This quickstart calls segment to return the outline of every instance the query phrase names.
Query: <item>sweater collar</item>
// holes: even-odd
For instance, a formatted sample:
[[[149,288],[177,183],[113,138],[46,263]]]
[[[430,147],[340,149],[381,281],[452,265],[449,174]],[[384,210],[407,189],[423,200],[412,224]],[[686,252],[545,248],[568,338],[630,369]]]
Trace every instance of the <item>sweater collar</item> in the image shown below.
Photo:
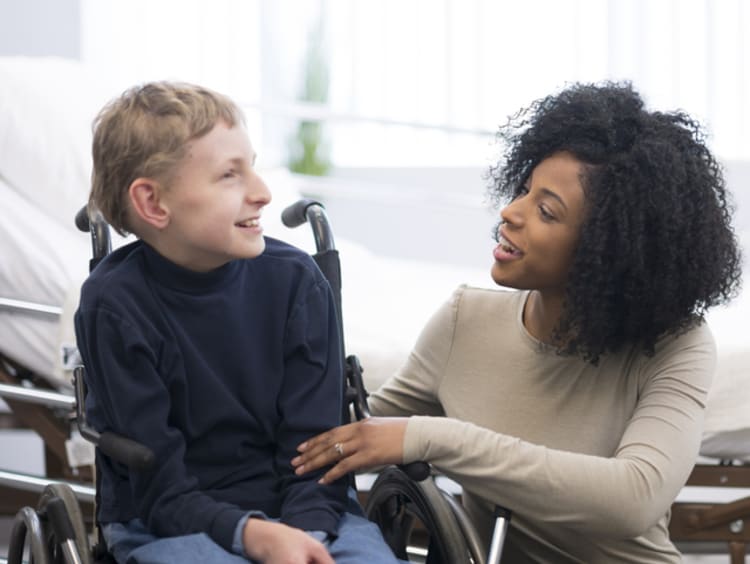
[[[223,287],[232,279],[239,269],[239,260],[233,260],[215,269],[205,272],[198,272],[180,266],[161,255],[152,247],[145,242],[141,241],[146,265],[156,281],[163,285],[177,290],[191,293],[202,292]]]

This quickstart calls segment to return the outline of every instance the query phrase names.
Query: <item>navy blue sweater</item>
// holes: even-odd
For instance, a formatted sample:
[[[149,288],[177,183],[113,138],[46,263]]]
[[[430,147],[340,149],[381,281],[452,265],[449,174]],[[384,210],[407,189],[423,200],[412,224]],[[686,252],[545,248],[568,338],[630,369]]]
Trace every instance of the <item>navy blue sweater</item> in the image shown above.
[[[99,431],[111,430],[149,446],[157,456],[153,470],[138,473],[100,454],[101,489],[100,522],[124,522],[139,516],[158,537],[205,532],[229,551],[235,527],[246,511],[259,510],[297,528],[335,533],[346,504],[346,481],[327,486],[317,484],[321,472],[296,478],[290,464],[298,443],[341,422],[342,372],[337,325],[331,289],[309,255],[280,241],[267,238],[265,253],[252,260],[236,260],[208,273],[195,273],[169,262],[141,240],[108,254],[84,283],[75,322],[78,345],[86,368],[88,392],[86,407],[91,425]]]

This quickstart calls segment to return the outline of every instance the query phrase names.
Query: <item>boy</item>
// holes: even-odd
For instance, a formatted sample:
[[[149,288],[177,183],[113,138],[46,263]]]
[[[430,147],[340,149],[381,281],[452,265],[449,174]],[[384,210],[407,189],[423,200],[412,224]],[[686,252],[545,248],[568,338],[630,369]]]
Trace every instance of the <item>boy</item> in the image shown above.
[[[118,433],[151,447],[157,459],[152,469],[138,473],[99,453],[102,501],[98,515],[106,542],[118,562],[313,562],[397,562],[373,525],[363,518],[343,479],[332,485],[318,484],[319,475],[296,477],[290,464],[297,443],[340,422],[342,375],[335,312],[330,288],[308,254],[264,235],[259,218],[272,195],[254,169],[255,154],[246,133],[240,109],[226,97],[195,85],[161,82],[133,88],[106,106],[95,120],[91,202],[117,232],[136,234],[138,240],[111,253],[96,267],[83,287],[75,322],[78,345],[87,369],[87,411],[93,427]]]

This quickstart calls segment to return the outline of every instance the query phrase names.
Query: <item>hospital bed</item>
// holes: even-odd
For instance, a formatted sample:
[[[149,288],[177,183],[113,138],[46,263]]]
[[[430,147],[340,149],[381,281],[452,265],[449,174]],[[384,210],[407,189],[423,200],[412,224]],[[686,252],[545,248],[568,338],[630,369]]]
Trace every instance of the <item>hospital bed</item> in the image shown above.
[[[0,200],[3,209],[0,224],[0,384],[71,394],[70,369],[76,361],[72,321],[81,281],[86,275],[91,242],[74,228],[71,218],[86,199],[89,180],[90,123],[97,109],[115,92],[99,92],[97,80],[78,63],[57,59],[0,58]],[[672,535],[684,551],[714,549],[717,542],[727,545],[737,563],[750,544],[750,339],[744,325],[750,317],[750,292],[745,292],[732,306],[711,311],[709,321],[718,343],[719,363],[716,381],[709,397],[702,456],[689,483],[673,506]],[[345,329],[348,346],[361,357],[367,389],[374,389],[401,364],[430,313],[461,283],[492,287],[486,268],[471,269],[377,256],[353,242],[340,238],[336,241],[343,257]],[[69,405],[34,405],[10,398],[6,417],[37,432],[44,441],[45,467],[37,483],[32,475],[6,480],[0,463],[0,510],[8,515],[23,505],[34,504],[40,487],[49,478],[60,478],[76,484],[76,495],[87,504],[91,502],[89,453],[67,424]],[[264,216],[265,231],[313,252],[308,234],[285,229],[278,218],[282,209],[299,197],[294,178],[282,170],[263,171],[275,197]],[[745,255],[750,255],[750,201],[738,205]],[[729,175],[729,188],[748,190],[748,183]],[[750,178],[748,166],[743,177]]]

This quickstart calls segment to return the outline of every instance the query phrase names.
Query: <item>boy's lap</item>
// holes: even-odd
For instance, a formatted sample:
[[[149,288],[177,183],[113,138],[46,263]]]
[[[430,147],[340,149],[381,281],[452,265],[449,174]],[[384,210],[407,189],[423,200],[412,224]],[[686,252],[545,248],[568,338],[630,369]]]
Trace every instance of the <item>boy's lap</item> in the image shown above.
[[[246,558],[226,551],[204,533],[176,537],[162,538],[155,537],[149,533],[140,521],[136,520],[127,524],[114,523],[105,526],[105,534],[110,550],[118,562],[128,564],[170,564],[176,562],[187,564],[238,563],[249,563]],[[371,564],[397,564],[401,562],[395,558],[383,539],[376,525],[362,516],[349,513],[345,513],[340,524],[339,537],[327,547],[337,564],[358,564],[365,561]]]
[[[238,555],[233,554],[225,550],[203,533],[184,536],[158,539],[141,546],[130,552],[127,559],[127,564],[172,564],[176,562],[187,564],[197,564],[228,563],[247,564],[248,560]]]
[[[239,563],[247,564],[247,559],[228,552],[203,533],[174,537],[159,538],[149,533],[141,521],[135,520],[126,524],[116,523],[105,525],[103,532],[110,551],[118,563],[133,564],[165,564],[178,562],[186,564]]]
[[[403,561],[396,559],[382,537],[378,528],[374,523],[361,516],[350,513],[345,513],[342,518],[339,531],[341,535],[327,548],[337,564],[357,564],[363,562],[374,564],[397,564]]]

